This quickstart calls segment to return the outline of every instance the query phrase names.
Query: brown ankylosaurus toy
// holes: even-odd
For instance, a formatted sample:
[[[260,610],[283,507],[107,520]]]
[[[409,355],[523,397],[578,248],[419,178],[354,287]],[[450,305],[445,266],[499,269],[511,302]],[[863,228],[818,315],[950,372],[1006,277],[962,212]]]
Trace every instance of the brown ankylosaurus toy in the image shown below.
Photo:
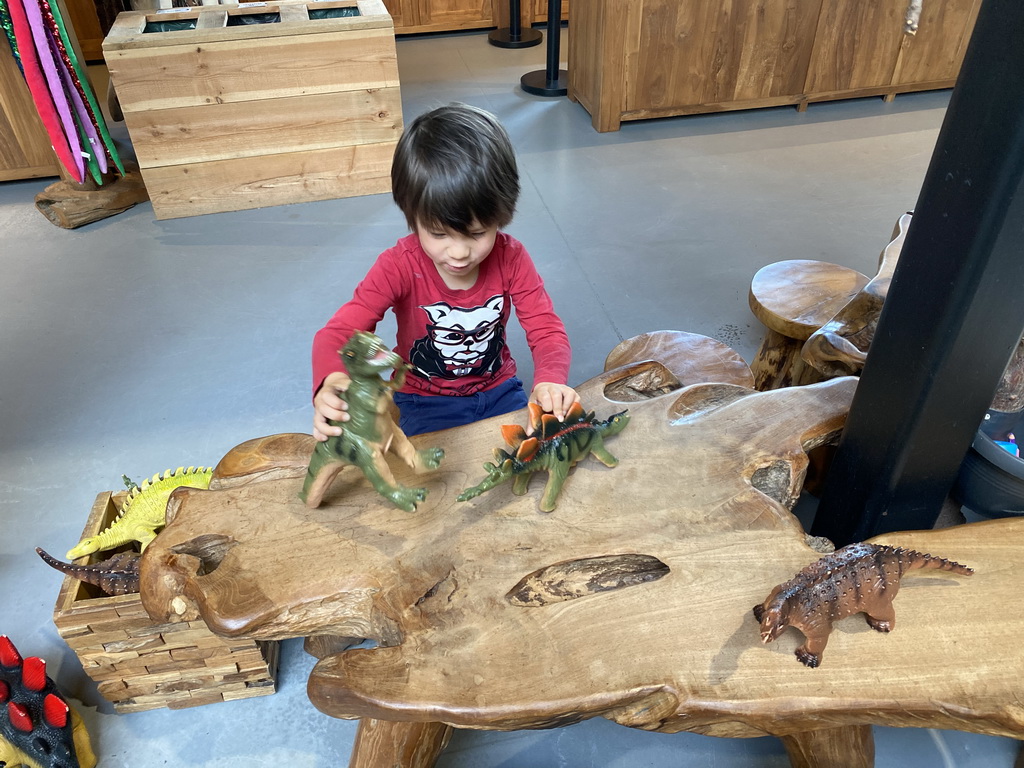
[[[140,566],[140,554],[132,552],[119,553],[101,562],[86,564],[78,564],[62,562],[37,546],[36,551],[43,561],[55,569],[81,581],[96,586],[108,595],[121,595],[139,592]]]
[[[899,590],[902,574],[915,569],[935,569],[970,575],[973,569],[952,561],[908,549],[865,543],[856,543],[843,548],[809,565],[788,581],[775,587],[765,601],[752,609],[760,626],[762,643],[770,643],[788,627],[799,629],[806,637],[805,643],[796,649],[795,654],[802,663],[811,668],[818,667],[834,622],[857,613],[865,612],[868,625],[880,632],[891,632],[895,623],[893,600]]]

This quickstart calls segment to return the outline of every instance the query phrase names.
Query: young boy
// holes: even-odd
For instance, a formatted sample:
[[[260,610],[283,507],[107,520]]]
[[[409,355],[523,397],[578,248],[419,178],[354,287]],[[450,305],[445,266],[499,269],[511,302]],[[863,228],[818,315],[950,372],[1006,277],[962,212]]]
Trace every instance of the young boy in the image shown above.
[[[349,383],[337,353],[356,330],[373,331],[388,309],[393,309],[397,319],[397,352],[412,365],[403,387],[394,396],[402,429],[408,436],[461,425],[526,407],[528,399],[562,420],[579,395],[566,384],[571,355],[568,337],[528,253],[518,241],[498,230],[511,222],[520,190],[515,154],[506,131],[492,114],[471,106],[454,104],[420,115],[408,127],[397,145],[392,168],[393,196],[413,233],[380,255],[351,298],[315,336],[313,341],[314,435],[321,442],[343,430],[327,421],[347,421],[346,405],[339,395]],[[505,328],[513,305],[534,357],[535,383],[529,399],[526,395],[505,341]]]

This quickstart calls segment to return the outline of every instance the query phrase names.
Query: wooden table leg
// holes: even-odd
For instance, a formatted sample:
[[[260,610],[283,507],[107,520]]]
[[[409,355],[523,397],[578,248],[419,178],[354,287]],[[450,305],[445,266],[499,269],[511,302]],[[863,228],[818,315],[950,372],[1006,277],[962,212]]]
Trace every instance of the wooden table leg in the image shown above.
[[[420,722],[394,722],[365,718],[360,721],[350,761],[349,768],[432,768],[437,758],[448,742],[451,734],[451,727],[442,723]]]
[[[803,732],[782,738],[793,768],[873,768],[875,751],[871,726],[863,726],[849,726]]]

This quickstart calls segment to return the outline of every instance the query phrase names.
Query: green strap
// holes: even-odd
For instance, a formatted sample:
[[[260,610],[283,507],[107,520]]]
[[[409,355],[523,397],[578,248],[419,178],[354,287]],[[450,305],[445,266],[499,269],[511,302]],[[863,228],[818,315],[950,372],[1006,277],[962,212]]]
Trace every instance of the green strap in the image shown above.
[[[6,0],[0,0],[0,24],[3,28],[4,33],[10,45],[11,50],[17,64],[21,68],[20,57],[13,30],[13,24],[7,7]]]
[[[64,22],[59,9],[58,3],[48,0],[52,12],[69,58],[81,84],[82,89],[95,117],[96,126],[104,144],[122,176],[126,173],[116,148],[107,128],[103,114],[99,107],[84,69],[79,62],[74,49],[67,34]],[[98,166],[94,173],[98,173]]]
[[[77,109],[73,109],[72,113],[83,148],[89,147],[89,152],[86,153],[86,166],[97,185],[103,185],[102,173],[95,155],[97,151],[103,151],[103,149],[93,147],[85,130],[82,124],[82,119]]]

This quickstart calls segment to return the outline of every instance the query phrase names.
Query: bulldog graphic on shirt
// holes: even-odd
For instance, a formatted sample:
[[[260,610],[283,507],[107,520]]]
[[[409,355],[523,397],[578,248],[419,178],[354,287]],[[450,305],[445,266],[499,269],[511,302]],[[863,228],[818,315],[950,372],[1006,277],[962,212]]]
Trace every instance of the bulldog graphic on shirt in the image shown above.
[[[428,314],[427,335],[415,341],[410,352],[410,362],[424,378],[438,377],[452,379],[468,375],[484,376],[500,369],[502,350],[505,344],[503,327],[500,322],[505,298],[499,294],[488,299],[484,305],[470,308],[452,306],[444,302],[420,306]]]

